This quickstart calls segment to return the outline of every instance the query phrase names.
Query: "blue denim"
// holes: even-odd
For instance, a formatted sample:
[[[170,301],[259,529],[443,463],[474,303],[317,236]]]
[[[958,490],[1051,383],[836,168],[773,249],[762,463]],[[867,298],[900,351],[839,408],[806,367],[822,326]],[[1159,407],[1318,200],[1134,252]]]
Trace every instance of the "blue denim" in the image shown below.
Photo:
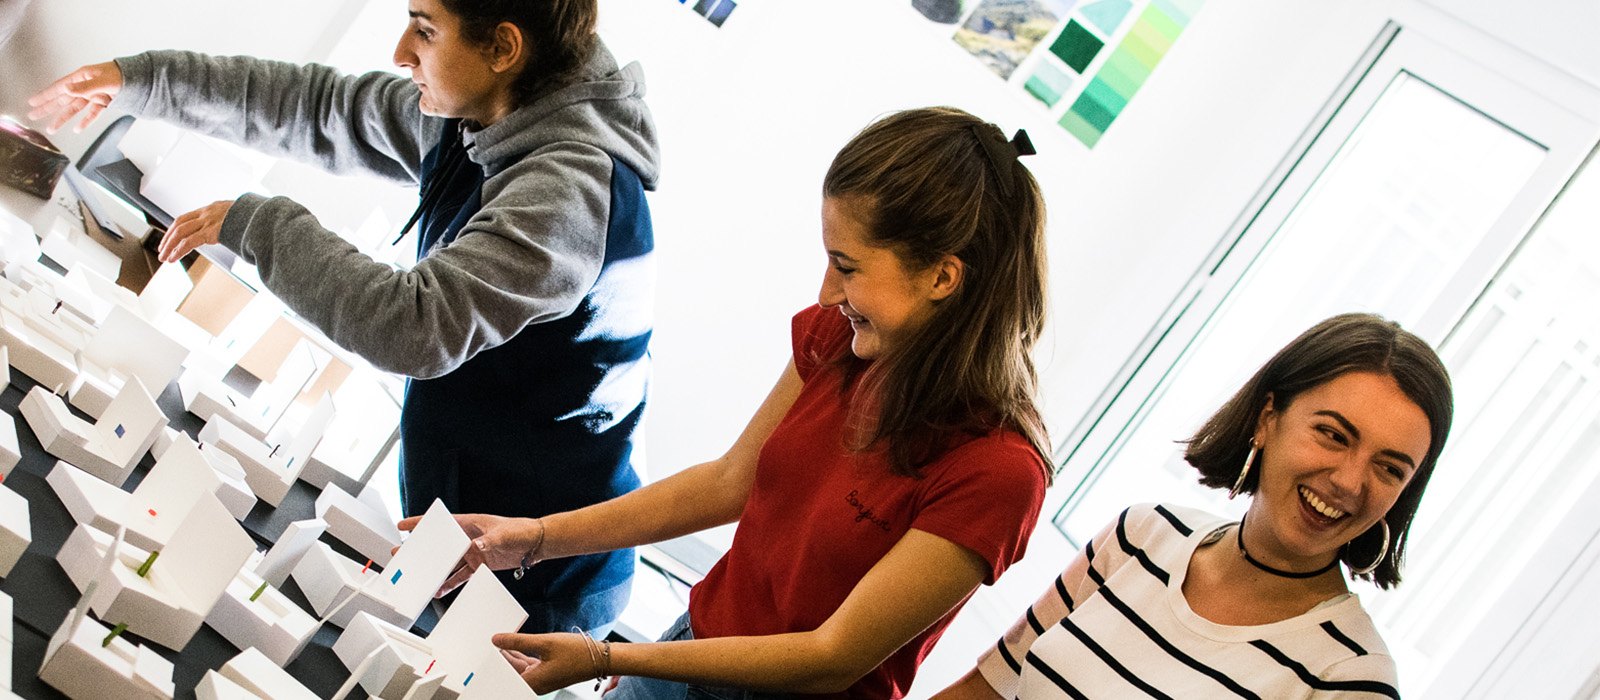
[[[643,677],[624,676],[619,679],[617,686],[604,694],[603,700],[773,700],[790,696],[729,688],[709,687]],[[658,641],[666,642],[693,640],[693,636],[687,611],[664,632]]]

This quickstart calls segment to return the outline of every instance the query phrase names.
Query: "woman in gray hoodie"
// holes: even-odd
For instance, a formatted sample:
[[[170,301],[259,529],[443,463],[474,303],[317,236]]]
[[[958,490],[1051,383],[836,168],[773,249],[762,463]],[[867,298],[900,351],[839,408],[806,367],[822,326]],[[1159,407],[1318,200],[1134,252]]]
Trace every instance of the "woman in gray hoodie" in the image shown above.
[[[421,514],[436,497],[454,512],[537,517],[607,500],[638,487],[631,448],[644,408],[652,318],[653,236],[643,192],[657,182],[658,150],[639,65],[619,67],[595,34],[596,0],[409,0],[409,23],[393,58],[412,78],[380,73],[347,77],[327,67],[159,50],[80,68],[30,99],[32,119],[50,118],[53,131],[80,117],[80,128],[109,106],[341,172],[358,171],[421,187],[421,202],[406,230],[418,229],[418,264],[402,271],[373,260],[323,226],[304,207],[286,198],[248,194],[178,216],[161,243],[162,260],[174,263],[201,244],[219,242],[256,267],[264,284],[295,313],[374,366],[409,377],[401,421],[401,489],[405,516]],[[528,631],[605,628],[626,605],[633,564],[630,550],[571,558],[504,581],[530,613]]]

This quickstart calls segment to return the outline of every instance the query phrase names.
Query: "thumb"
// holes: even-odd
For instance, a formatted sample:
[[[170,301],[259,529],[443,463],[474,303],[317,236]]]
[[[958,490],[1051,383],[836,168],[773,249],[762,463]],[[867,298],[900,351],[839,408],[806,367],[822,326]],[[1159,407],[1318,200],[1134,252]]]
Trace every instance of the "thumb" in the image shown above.
[[[491,640],[494,646],[500,649],[519,652],[535,658],[543,658],[551,646],[549,635],[537,635],[514,633],[500,633],[493,635]]]

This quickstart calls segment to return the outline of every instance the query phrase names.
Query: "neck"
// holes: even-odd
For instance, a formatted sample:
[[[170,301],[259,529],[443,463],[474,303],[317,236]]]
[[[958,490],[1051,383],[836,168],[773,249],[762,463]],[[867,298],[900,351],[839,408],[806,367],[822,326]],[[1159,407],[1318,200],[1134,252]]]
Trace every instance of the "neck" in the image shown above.
[[[1245,526],[1246,520],[1242,517],[1235,536],[1236,546],[1241,557],[1247,564],[1260,572],[1284,579],[1297,580],[1314,579],[1337,570],[1338,560],[1337,554],[1326,564],[1315,568],[1302,565],[1283,566],[1274,561],[1269,563],[1252,554],[1245,544]]]

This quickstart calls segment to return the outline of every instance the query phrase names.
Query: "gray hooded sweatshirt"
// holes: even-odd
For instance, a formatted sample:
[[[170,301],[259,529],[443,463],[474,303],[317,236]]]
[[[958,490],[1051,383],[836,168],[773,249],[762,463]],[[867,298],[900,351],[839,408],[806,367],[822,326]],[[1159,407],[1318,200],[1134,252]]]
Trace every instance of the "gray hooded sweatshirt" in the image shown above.
[[[320,225],[306,209],[287,198],[245,194],[233,204],[222,225],[221,243],[257,267],[262,281],[294,312],[375,366],[410,377],[401,423],[401,488],[406,514],[420,514],[436,497],[453,511],[537,517],[598,502],[638,487],[631,446],[642,415],[648,374],[653,236],[642,190],[654,188],[658,170],[654,125],[643,101],[643,72],[636,64],[619,69],[604,46],[597,46],[578,81],[538,97],[486,129],[421,115],[418,88],[408,79],[383,73],[346,77],[327,67],[157,51],[118,60],[125,83],[113,106],[278,155],[302,159],[336,172],[363,171],[444,194],[423,197],[418,264],[405,271],[374,261]],[[527,632],[593,627],[613,621],[627,601],[633,553],[622,551],[543,562],[522,579],[501,578],[528,611]]]

